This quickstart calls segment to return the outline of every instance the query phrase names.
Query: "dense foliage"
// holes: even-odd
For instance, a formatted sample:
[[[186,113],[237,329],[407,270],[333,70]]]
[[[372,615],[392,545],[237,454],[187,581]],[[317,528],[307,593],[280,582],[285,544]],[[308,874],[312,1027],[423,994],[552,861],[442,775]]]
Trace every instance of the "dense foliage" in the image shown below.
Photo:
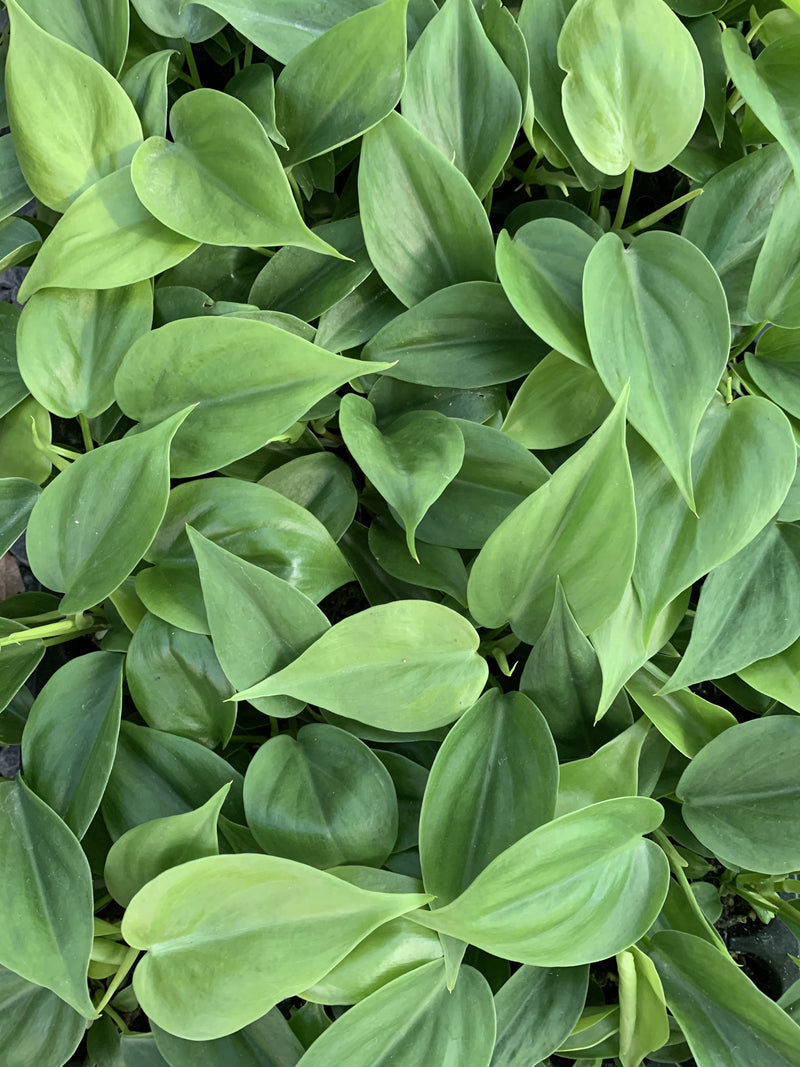
[[[699,1067],[798,1067],[800,991],[785,953],[780,978],[735,949],[735,927],[799,933],[800,794],[800,4],[797,0],[528,0],[508,10],[497,0],[62,0],[5,0],[11,24],[2,39],[8,132],[0,138],[0,266],[29,265],[17,307],[0,307],[0,548],[23,542],[37,587],[0,603],[0,743],[22,745],[23,775],[0,784],[0,1049],[8,1067],[514,1067],[695,1062]]]

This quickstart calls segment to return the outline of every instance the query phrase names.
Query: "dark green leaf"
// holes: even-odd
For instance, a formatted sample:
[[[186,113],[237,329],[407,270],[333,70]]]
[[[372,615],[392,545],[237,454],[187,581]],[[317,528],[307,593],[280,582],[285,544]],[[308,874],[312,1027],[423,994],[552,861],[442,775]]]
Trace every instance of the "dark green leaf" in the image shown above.
[[[588,967],[544,968],[526,965],[519,968],[495,996],[497,1016],[497,1037],[491,1067],[529,1067],[547,1057],[559,1047],[572,1031],[579,1018],[585,1002],[588,980]]]

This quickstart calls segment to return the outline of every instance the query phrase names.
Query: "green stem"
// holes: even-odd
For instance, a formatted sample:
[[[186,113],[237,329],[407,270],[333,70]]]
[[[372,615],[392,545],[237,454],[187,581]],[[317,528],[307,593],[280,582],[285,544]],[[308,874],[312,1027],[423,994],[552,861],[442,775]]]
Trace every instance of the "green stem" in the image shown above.
[[[728,957],[728,951],[722,939],[716,930],[706,917],[699,905],[684,871],[682,858],[663,831],[657,829],[653,833],[653,837],[662,849],[667,857],[672,872],[684,892],[691,910],[702,924],[711,934],[718,948]]]
[[[631,162],[626,171],[618,205],[612,226],[612,230],[618,230],[623,228],[624,222],[632,187],[635,169]]]
[[[489,216],[491,211],[493,200],[493,196],[494,190],[492,187],[489,191],[483,201],[483,205],[487,216]]]
[[[0,637],[0,648],[52,637],[75,636],[100,627],[93,627],[93,620],[91,616],[81,615],[65,618],[60,621],[35,627],[25,631],[20,631]]]
[[[88,420],[84,414],[80,413],[78,416],[80,426],[85,450],[88,452],[94,449],[94,444]]]
[[[110,893],[106,893],[95,901],[93,911],[97,912],[106,907],[113,899]]]
[[[730,354],[729,359],[735,359],[744,352],[763,329],[767,326],[768,322],[764,321],[753,325],[745,334],[736,347]]]
[[[36,615],[17,618],[13,620],[22,625],[31,626],[47,622],[61,620],[65,617],[63,613],[58,611],[53,611]]]
[[[660,221],[671,213],[702,194],[704,188],[698,188],[680,197],[661,208],[660,208],[627,227],[628,232],[633,235],[651,226]]]
[[[251,65],[253,57],[253,51],[254,47],[252,41],[246,41],[243,63],[243,69]]]
[[[752,24],[750,29],[745,38],[747,44],[750,44],[757,34],[763,23],[764,19],[760,18],[756,22]]]
[[[302,198],[302,195],[296,180],[291,173],[291,169],[287,169],[285,172],[291,188],[299,211],[302,217],[304,213]]]
[[[194,55],[191,44],[187,41],[184,41],[186,59],[189,70],[192,85],[196,88],[202,88],[202,84]]]
[[[602,188],[598,185],[592,192],[590,202],[589,213],[591,218],[595,221],[597,221],[599,214],[600,203],[602,192]]]
[[[97,1006],[97,1011],[100,1012],[105,1009],[117,991],[139,956],[139,950],[135,948],[129,948],[120,966],[106,990],[104,997]]]
[[[132,1032],[127,1026],[119,1014],[108,1004],[104,1006],[103,1010],[114,1022],[124,1036],[130,1035]]]

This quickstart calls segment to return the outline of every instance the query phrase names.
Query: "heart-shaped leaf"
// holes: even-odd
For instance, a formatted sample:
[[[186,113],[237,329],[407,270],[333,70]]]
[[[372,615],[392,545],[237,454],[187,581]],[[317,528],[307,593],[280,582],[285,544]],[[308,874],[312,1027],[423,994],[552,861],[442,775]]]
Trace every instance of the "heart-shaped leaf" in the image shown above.
[[[423,904],[428,898],[418,894],[375,893],[358,888],[328,874],[287,859],[255,855],[200,858],[163,873],[137,893],[124,915],[122,933],[129,945],[149,951],[134,972],[134,986],[139,1002],[150,1017],[168,1032],[195,1040],[221,1038],[260,1018],[268,1006],[293,995],[322,978],[346,953],[378,926]],[[191,976],[205,975],[199,990]]]
[[[358,612],[336,624],[290,665],[247,691],[237,694],[237,699],[285,694],[313,703],[345,717],[386,729],[412,732],[431,729],[453,721],[477,700],[488,674],[487,663],[477,653],[479,638],[471,624],[447,607],[424,601],[397,601]]]
[[[340,431],[351,453],[374,486],[400,517],[405,528],[409,553],[417,559],[414,536],[417,527],[432,503],[437,499],[459,471],[464,457],[464,440],[456,424],[446,416],[434,411],[410,412],[396,420],[383,432],[377,428],[375,410],[365,398],[350,392],[341,402],[339,414]]]
[[[616,399],[630,381],[627,419],[661,457],[690,507],[694,507],[691,465],[692,450],[700,421],[717,387],[727,361],[730,343],[730,327],[724,290],[711,264],[689,241],[675,234],[656,230],[636,238],[627,250],[615,235],[608,234],[597,243],[587,260],[583,283],[586,330],[594,364],[609,393]]]
[[[240,100],[212,89],[199,89],[182,96],[173,107],[169,120],[173,141],[151,136],[135,154],[131,170],[132,183],[141,202],[163,225],[194,240],[213,245],[296,245],[336,256],[340,253],[318,238],[304,225],[275,149],[258,119]]]

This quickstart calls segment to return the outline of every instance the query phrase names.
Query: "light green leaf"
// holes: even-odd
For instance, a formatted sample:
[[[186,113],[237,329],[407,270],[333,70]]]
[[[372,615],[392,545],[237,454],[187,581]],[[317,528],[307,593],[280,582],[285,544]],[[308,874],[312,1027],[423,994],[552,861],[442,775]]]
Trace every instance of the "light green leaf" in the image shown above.
[[[672,599],[702,576],[737,553],[774,517],[787,493],[795,473],[797,453],[788,423],[780,410],[760,397],[744,396],[727,405],[716,396],[702,418],[692,458],[692,477],[697,514],[690,511],[660,459],[637,437],[629,441],[639,526],[634,581],[645,612],[645,634],[649,637],[656,617]]]
[[[782,652],[754,663],[738,672],[741,678],[760,692],[780,701],[800,713],[800,639]]]
[[[563,112],[571,134],[590,163],[606,174],[620,174],[630,166],[645,172],[656,172],[669,164],[688,143],[702,114],[705,93],[702,62],[691,36],[674,13],[660,0],[578,0],[567,15],[558,42],[558,63],[567,73],[562,86]]]
[[[667,693],[697,682],[732,674],[754,662],[782,652],[800,636],[800,528],[786,523],[772,523],[732,558],[711,572],[702,587],[688,646],[679,665],[665,687]],[[776,610],[775,589],[780,589],[781,610]]]
[[[592,365],[584,327],[582,299],[582,282],[585,263],[595,244],[594,239],[576,225],[561,218],[542,218],[527,223],[517,230],[512,241],[506,231],[501,232],[497,246],[497,267],[499,278],[510,301],[520,316],[546,343],[576,362],[587,367]]]
[[[574,616],[585,634],[599,626],[619,604],[631,574],[636,544],[636,519],[630,470],[624,441],[626,395],[624,391],[614,410],[593,437],[553,474],[547,483],[520,504],[487,541],[473,565],[468,590],[470,610],[480,624],[492,628],[509,622],[517,636],[532,644],[544,629],[552,602],[552,590],[559,575]],[[526,544],[525,557],[520,558],[519,545]]]
[[[460,470],[422,520],[417,531],[417,539],[434,544],[466,549],[481,548],[489,536],[500,524],[527,496],[545,483],[549,476],[545,467],[526,449],[497,429],[466,419],[455,419],[464,439],[465,455]]]
[[[147,724],[155,729],[190,738],[212,748],[227,744],[233,731],[236,717],[236,707],[226,702],[232,691],[207,636],[185,631],[172,626],[148,612],[137,627],[129,646],[126,662],[126,680],[136,708]]]
[[[518,316],[497,283],[475,281],[461,283],[438,291],[391,320],[371,338],[362,350],[361,359],[396,362],[386,373],[387,377],[429,386],[479,387],[512,380],[527,374],[545,352],[545,347]]]
[[[140,119],[144,137],[166,136],[168,101],[168,82],[170,62],[177,54],[173,49],[166,49],[145,56],[126,71],[120,78],[120,83],[127,93],[135,107]]]
[[[687,689],[669,690],[665,693],[667,675],[652,663],[647,663],[636,671],[625,683],[625,688],[647,717],[672,746],[689,758],[695,757],[702,748],[724,731],[737,724],[735,716],[721,707],[706,700]]]
[[[198,809],[181,814],[168,816],[139,824],[127,831],[112,844],[106,859],[103,875],[108,891],[125,908],[141,888],[162,872],[194,859],[218,854],[217,819],[230,787],[230,783],[222,787]]]
[[[327,630],[329,624],[322,612],[298,589],[269,571],[239,558],[187,526],[187,532],[198,563],[203,595],[215,652],[228,679],[235,689],[245,689],[269,674],[287,665]],[[301,710],[302,703],[286,697],[268,697],[251,701],[261,712],[278,717],[291,717]]]
[[[637,797],[610,800],[584,808],[541,826],[501,853],[455,901],[438,910],[414,912],[413,918],[424,926],[466,941],[498,956],[540,966],[572,966],[605,958],[641,938],[656,917],[666,894],[669,876],[667,860],[659,846],[641,836],[659,826],[664,810],[650,798]]]
[[[618,797],[636,796],[639,791],[639,759],[649,728],[649,721],[643,716],[588,757],[562,764],[560,768],[560,775],[555,813],[556,817],[587,807],[592,804]]]
[[[394,112],[365,134],[359,169],[359,196],[364,234],[369,256],[386,285],[409,307],[440,289],[464,281],[494,281],[494,244],[490,224],[480,201],[462,173],[412,125]],[[386,226],[387,212],[391,215],[392,225]]]
[[[45,447],[51,443],[51,420],[48,411],[32,397],[28,395],[8,411],[0,420],[0,476],[5,479],[26,479],[41,485],[51,476],[51,461],[48,455],[36,447],[34,433]]]
[[[402,96],[402,115],[466,175],[479,197],[485,197],[501,170],[513,146],[522,119],[522,100],[513,76],[486,36],[472,0],[446,0],[441,9],[427,25],[409,58],[408,81]]]
[[[397,601],[362,611],[337,623],[290,665],[237,697],[243,699],[284,693],[315,704],[344,717],[386,729],[414,732],[451,723],[476,701],[487,678],[488,666],[477,653],[479,637],[468,621],[442,605],[423,601]]]
[[[83,1016],[91,1020],[95,1015],[87,984],[87,972],[93,937],[93,908],[91,875],[88,862],[76,838],[60,818],[20,780],[0,783],[0,853],[4,874],[0,895],[4,912],[14,915],[14,921],[3,923],[0,929],[0,963],[27,980],[51,990]]]
[[[528,449],[550,449],[568,445],[593,432],[612,411],[613,402],[595,369],[580,364],[553,350],[532,370],[516,394],[503,423],[502,431]]]
[[[158,35],[169,38],[182,38],[193,43],[205,41],[224,27],[225,19],[209,10],[209,5],[189,2],[185,0],[132,0],[133,5],[143,22]]]
[[[772,327],[758,341],[755,355],[748,353],[744,356],[747,371],[756,387],[794,418],[800,418],[800,338],[795,330]]]
[[[796,178],[800,182],[800,80],[800,37],[789,36],[775,42],[761,52],[757,60],[753,60],[747,43],[737,29],[730,27],[722,34],[722,45],[729,73],[736,87],[761,123],[775,136],[791,160]]]
[[[34,506],[27,529],[27,549],[32,568],[46,588],[65,591],[59,609],[66,614],[77,613],[102,601],[131,573],[149,547],[165,513],[169,490],[169,444],[188,411],[184,409],[146,432],[104,445],[78,458],[49,484]]]
[[[183,477],[212,471],[249,453],[288,430],[314,403],[362,372],[363,363],[330,353],[272,324],[227,316],[176,320],[148,334],[132,345],[123,360],[115,381],[116,398],[123,412],[149,426],[192,404],[196,405],[173,442],[171,457],[173,476]],[[236,350],[237,361],[231,362],[230,352]]]
[[[74,1053],[86,1029],[86,1019],[48,989],[30,982],[4,967],[0,967],[0,1040],[10,1067],[61,1067]]]
[[[388,1067],[392,1063],[435,1064],[439,1067],[489,1067],[495,1036],[495,1012],[489,985],[481,973],[469,967],[463,968],[454,990],[450,992],[446,986],[444,965],[436,960],[419,967],[387,984],[351,1009],[315,1040],[301,1060],[302,1067],[328,1067],[332,1064],[346,1064],[350,1067]]]
[[[136,588],[149,610],[181,628],[201,633],[210,633],[197,564],[186,530],[187,523],[226,550],[248,562],[264,568],[295,587],[316,603],[353,577],[349,567],[325,528],[312,514],[279,493],[264,486],[225,478],[213,478],[184,483],[171,492],[164,520],[146,558],[157,566],[137,574]]]
[[[245,820],[242,798],[243,776],[223,759],[193,740],[123,721],[121,728],[115,761],[102,804],[103,817],[111,837],[115,839],[139,824],[167,816],[190,812],[202,805],[225,785],[233,783],[222,809],[226,817],[242,825]]]
[[[555,746],[546,722],[536,706],[524,694],[491,690],[460,718],[443,743],[432,766],[422,805],[419,834],[420,861],[426,891],[435,894],[437,907],[447,904],[461,894],[494,858],[532,830],[553,818],[558,784],[558,762]]]
[[[134,972],[134,989],[143,1008],[156,1024],[179,1036],[201,1041],[225,1036],[260,1018],[269,1004],[275,1004],[318,981],[361,940],[380,925],[423,904],[427,898],[417,894],[372,893],[294,861],[270,856],[245,855],[201,858],[161,874],[141,890],[128,907],[122,925],[124,939],[135,947],[149,950]],[[192,977],[204,975],[199,987]]]
[[[406,8],[409,0],[386,0],[338,23],[304,48],[287,63],[276,82],[275,97],[277,123],[289,146],[285,162],[292,166],[320,155],[352,140],[374,126],[393,110],[400,98],[406,75]]]
[[[11,133],[0,136],[0,217],[5,219],[27,203],[32,198],[32,194],[21,171],[17,158]]]
[[[98,180],[129,164],[142,137],[141,125],[129,97],[112,76],[98,62],[40,28],[18,0],[8,0],[12,31],[6,67],[6,90],[14,144],[22,172],[35,197],[57,212],[64,212],[75,199]],[[53,71],[59,71],[57,83],[53,83]],[[42,91],[49,84],[53,91]]]
[[[644,1056],[661,1048],[669,1039],[670,1031],[662,985],[653,962],[633,944],[628,950],[617,954],[616,960],[619,978],[620,1027],[620,1060],[623,1067],[640,1067]]]
[[[800,212],[800,185],[793,175],[785,181],[776,205],[754,270],[747,307],[749,315],[757,322],[771,322],[783,327],[800,328],[800,228],[797,223]]]
[[[53,413],[65,418],[73,418],[80,413],[92,418],[106,410],[114,401],[114,377],[124,354],[137,338],[149,332],[152,319],[152,289],[148,280],[117,289],[93,290],[51,288],[35,293],[21,315],[17,339],[17,349],[20,372],[33,395]]]
[[[4,554],[17,539],[26,527],[30,513],[41,491],[37,484],[22,478],[1,478],[0,483],[0,553]]]
[[[748,324],[754,321],[747,308],[752,276],[783,184],[791,171],[791,163],[780,145],[772,143],[723,168],[704,184],[703,194],[690,203],[683,225],[682,235],[704,253],[715,269],[725,290],[732,323]]]
[[[313,232],[349,259],[337,259],[303,248],[284,246],[268,261],[258,275],[250,291],[249,302],[261,308],[267,308],[296,316],[305,322],[315,319],[360,284],[372,271],[372,265],[366,252],[359,216],[352,217],[321,225]]]
[[[594,365],[612,397],[616,399],[630,382],[627,418],[665,463],[690,507],[694,508],[691,456],[700,421],[724,372],[730,347],[730,327],[724,290],[711,264],[686,238],[664,231],[652,231],[635,238],[627,250],[616,235],[607,234],[597,243],[587,261],[583,285],[586,329]]]
[[[173,107],[169,118],[172,141],[152,136],[137,151],[130,171],[136,193],[142,203],[163,225],[198,242],[215,245],[275,245],[290,244],[333,255],[339,254],[304,225],[275,149],[257,117],[238,99],[212,89],[199,89],[182,96]]]
[[[772,1067],[793,1067],[800,1057],[800,1028],[787,1014],[753,984],[732,960],[699,937],[675,931],[663,931],[654,936],[647,951],[657,968],[670,1010],[678,1022],[697,1063],[709,1065],[743,1063],[768,1064]]]
[[[353,481],[351,467],[341,459],[329,452],[321,452],[302,456],[283,464],[263,477],[259,483],[279,493],[307,510],[325,526],[334,541],[338,541],[351,525],[358,505],[358,494]]]
[[[682,814],[689,829],[726,864],[767,873],[794,871],[800,866],[800,847],[793,835],[786,835],[785,828],[794,824],[800,813],[800,790],[796,770],[800,756],[800,720],[794,716],[780,715],[737,724],[708,743],[694,758],[681,777],[675,793],[683,803]]]
[[[278,1008],[274,1008],[265,1015],[248,1026],[228,1036],[207,1042],[189,1041],[175,1036],[151,1023],[151,1028],[160,1052],[164,1055],[171,1067],[232,1067],[296,1067],[304,1049]]]
[[[497,1014],[497,1039],[490,1067],[528,1067],[546,1058],[559,1047],[572,1031],[579,1018],[585,1002],[588,982],[588,966],[543,968],[524,965],[517,970],[495,995],[495,1003]]]
[[[270,855],[281,856],[324,869],[343,864],[361,864],[380,868],[393,849],[398,829],[397,799],[391,777],[373,751],[359,739],[339,728],[323,723],[313,723],[299,729],[296,739],[284,733],[261,745],[245,776],[244,799],[248,824],[260,846]]]
[[[415,530],[431,505],[458,473],[464,459],[464,441],[458,426],[446,416],[434,411],[413,412],[400,416],[383,432],[377,428],[375,410],[365,398],[351,392],[342,399],[339,412],[340,431],[351,454],[374,486],[397,513],[405,528],[409,553],[417,559],[414,541]]]
[[[100,804],[115,756],[122,703],[122,657],[112,652],[96,652],[69,660],[45,684],[33,704],[22,736],[22,753],[27,785],[59,815],[79,839],[84,836]]]
[[[179,263],[197,249],[197,244],[162,225],[143,206],[137,197],[130,179],[130,169],[126,167],[97,182],[83,193],[66,211],[44,243],[20,289],[18,297],[23,302],[40,289],[55,286],[82,289],[113,289],[146,279]]]
[[[130,10],[127,0],[59,0],[55,3],[51,0],[18,0],[19,5],[40,29],[68,44],[105,66],[115,77],[122,67],[128,45]]]

